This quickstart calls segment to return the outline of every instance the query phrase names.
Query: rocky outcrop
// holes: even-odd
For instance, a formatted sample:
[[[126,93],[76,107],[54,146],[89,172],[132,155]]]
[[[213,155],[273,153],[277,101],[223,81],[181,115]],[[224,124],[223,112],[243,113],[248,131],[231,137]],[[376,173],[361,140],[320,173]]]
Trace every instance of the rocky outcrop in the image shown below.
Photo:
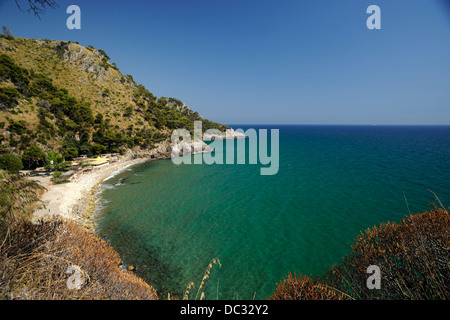
[[[192,111],[185,103],[177,99],[173,98],[168,98],[168,100],[167,105],[172,108],[179,110],[183,115],[191,115],[197,112]],[[197,113],[198,118],[200,119],[204,119],[202,116]]]
[[[101,54],[95,50],[89,50],[77,44],[73,43],[62,43],[56,46],[55,48],[58,54],[64,63],[68,63],[73,65],[85,71],[93,74],[94,78],[103,83],[109,74],[102,60]]]
[[[211,152],[212,150],[204,141],[200,140],[196,140],[192,141],[179,141],[170,145],[171,149],[171,153],[182,155],[184,154],[184,150],[188,150],[187,154],[188,153],[195,154],[195,153],[206,152]]]
[[[246,138],[246,136],[244,133],[238,132],[231,128],[230,128],[225,131],[225,132],[220,134],[220,135],[208,132],[205,132],[204,137],[203,135],[204,140],[224,139],[231,139]]]
[[[155,159],[171,157],[172,152],[182,155],[184,150],[190,150],[190,153],[193,154],[201,152],[210,152],[212,151],[211,147],[202,140],[197,138],[189,141],[182,141],[172,142],[168,139],[156,145],[156,147],[150,150],[143,153],[139,151],[139,156],[146,156]],[[227,131],[218,135],[205,133],[203,137],[204,140],[225,139],[233,139],[246,138],[246,135],[244,133],[238,132],[231,128],[226,130]]]
[[[143,157],[147,157],[153,159],[161,159],[171,157],[172,151],[179,154],[183,154],[183,150],[189,150],[192,154],[200,152],[211,152],[212,150],[204,141],[200,140],[196,140],[187,142],[183,141],[180,141],[173,143],[168,139],[164,141],[157,144],[154,148],[150,150],[140,151],[135,151],[131,152],[132,157],[139,158]]]

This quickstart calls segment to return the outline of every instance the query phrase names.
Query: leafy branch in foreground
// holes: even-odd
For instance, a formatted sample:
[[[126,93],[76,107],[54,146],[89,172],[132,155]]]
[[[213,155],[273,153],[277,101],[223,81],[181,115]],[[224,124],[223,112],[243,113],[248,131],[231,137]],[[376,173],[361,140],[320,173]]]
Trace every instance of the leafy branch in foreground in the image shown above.
[[[54,9],[58,7],[56,1],[52,0],[26,0],[25,2],[27,3],[28,9],[23,10],[21,5],[19,4],[19,0],[15,0],[17,6],[20,10],[28,12],[33,12],[35,16],[39,18],[40,20],[40,15],[45,13],[47,7],[50,8]]]

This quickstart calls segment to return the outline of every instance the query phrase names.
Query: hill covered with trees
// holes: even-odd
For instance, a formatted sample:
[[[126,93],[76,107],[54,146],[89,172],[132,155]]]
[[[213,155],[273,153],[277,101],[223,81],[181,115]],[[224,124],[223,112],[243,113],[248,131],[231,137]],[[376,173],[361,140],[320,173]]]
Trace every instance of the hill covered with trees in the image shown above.
[[[21,158],[25,168],[41,165],[52,156],[68,160],[81,155],[93,156],[108,153],[125,152],[129,150],[150,150],[158,143],[169,139],[173,129],[184,128],[193,131],[193,122],[200,119],[203,123],[203,131],[213,127],[223,131],[228,127],[203,118],[176,98],[157,97],[141,84],[137,84],[131,75],[121,73],[118,67],[102,49],[96,49],[92,46],[84,47],[77,43],[58,41],[16,38],[9,36],[0,36],[0,155],[11,154]],[[16,169],[15,160],[9,156],[1,162],[13,162]]]

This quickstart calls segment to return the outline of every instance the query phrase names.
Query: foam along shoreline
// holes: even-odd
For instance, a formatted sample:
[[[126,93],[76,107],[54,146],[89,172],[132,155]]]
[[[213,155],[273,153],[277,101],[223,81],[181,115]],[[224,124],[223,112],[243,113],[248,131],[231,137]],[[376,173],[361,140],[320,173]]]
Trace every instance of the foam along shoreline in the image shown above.
[[[43,206],[33,212],[32,221],[46,220],[55,217],[61,217],[65,219],[71,219],[88,228],[94,228],[94,222],[91,217],[96,208],[96,201],[100,194],[97,190],[99,185],[104,181],[112,178],[125,169],[136,164],[154,160],[170,158],[171,149],[176,149],[182,147],[174,143],[164,142],[151,151],[136,155],[129,154],[115,162],[92,168],[91,172],[78,173],[70,182],[59,184],[52,184],[50,176],[44,177],[31,177],[29,178],[36,181],[46,188],[45,192],[42,194],[41,199]],[[192,143],[187,147],[193,151],[198,150],[203,150],[200,152],[211,152],[210,148],[205,142],[200,140]],[[223,139],[233,139],[246,137],[245,135],[233,130],[227,134],[223,134]]]
[[[128,156],[116,162],[102,166],[103,167],[93,168],[91,172],[87,172],[77,175],[77,177],[66,183],[51,185],[50,177],[30,177],[35,180],[48,189],[42,194],[41,199],[43,206],[33,212],[32,221],[46,220],[55,217],[60,217],[73,220],[86,227],[93,228],[94,224],[90,217],[95,208],[95,191],[102,181],[111,178],[130,166],[145,162],[151,160],[148,158],[132,158]]]

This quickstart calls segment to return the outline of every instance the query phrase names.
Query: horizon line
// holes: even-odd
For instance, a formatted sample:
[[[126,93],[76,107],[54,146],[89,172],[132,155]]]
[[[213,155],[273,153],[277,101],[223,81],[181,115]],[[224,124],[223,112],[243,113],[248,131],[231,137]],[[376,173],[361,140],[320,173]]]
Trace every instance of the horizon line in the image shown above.
[[[232,125],[236,126],[237,125],[272,125],[287,126],[291,125],[306,126],[450,126],[450,124],[322,124],[318,123],[314,124],[290,123],[229,123],[231,124],[224,123],[229,126]]]

